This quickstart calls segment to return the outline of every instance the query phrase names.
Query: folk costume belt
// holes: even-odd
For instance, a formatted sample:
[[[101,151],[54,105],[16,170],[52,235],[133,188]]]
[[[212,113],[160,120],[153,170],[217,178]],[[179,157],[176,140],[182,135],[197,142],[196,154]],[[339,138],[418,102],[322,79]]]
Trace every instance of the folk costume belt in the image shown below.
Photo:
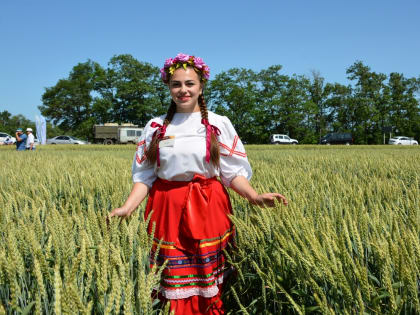
[[[208,236],[205,231],[206,221],[208,217],[210,197],[209,194],[212,189],[208,189],[211,184],[219,183],[216,177],[211,178],[207,178],[202,175],[196,174],[191,181],[187,182],[183,181],[169,181],[159,178],[156,180],[168,187],[176,188],[188,186],[184,198],[179,226],[180,234],[181,235],[192,240],[202,240],[207,238]]]
[[[205,226],[208,211],[209,197],[204,188],[209,186],[213,182],[218,182],[216,177],[211,178],[207,178],[200,174],[196,174],[191,181],[187,182],[179,181],[169,181],[159,178],[158,180],[173,187],[179,187],[187,185],[188,187],[184,199],[180,224],[180,229],[183,235],[196,240],[200,240],[206,238],[203,227]]]

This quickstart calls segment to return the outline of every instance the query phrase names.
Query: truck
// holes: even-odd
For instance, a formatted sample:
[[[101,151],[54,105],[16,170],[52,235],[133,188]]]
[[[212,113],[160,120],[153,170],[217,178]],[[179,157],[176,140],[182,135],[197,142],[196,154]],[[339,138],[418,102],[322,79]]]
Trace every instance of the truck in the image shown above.
[[[120,125],[116,123],[106,123],[102,125],[94,125],[94,143],[102,143],[106,145],[117,144],[137,143],[142,133],[143,129],[137,125],[126,123]]]

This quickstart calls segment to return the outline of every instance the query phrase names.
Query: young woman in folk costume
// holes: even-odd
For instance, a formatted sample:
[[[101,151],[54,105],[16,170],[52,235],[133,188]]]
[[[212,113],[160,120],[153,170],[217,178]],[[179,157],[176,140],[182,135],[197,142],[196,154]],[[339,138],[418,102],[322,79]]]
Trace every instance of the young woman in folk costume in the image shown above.
[[[151,212],[149,233],[156,224],[154,239],[156,243],[162,241],[157,261],[152,263],[161,264],[168,259],[167,266],[163,273],[159,294],[165,299],[170,301],[171,309],[177,314],[225,314],[220,296],[222,284],[227,272],[223,251],[233,239],[234,228],[228,216],[232,213],[229,197],[224,186],[231,188],[253,204],[263,206],[273,206],[276,199],[287,205],[287,199],[279,193],[270,193],[258,194],[248,183],[252,173],[243,145],[229,119],[208,111],[203,95],[203,87],[209,77],[209,68],[200,58],[179,53],[175,58],[167,59],[161,71],[162,80],[168,85],[172,99],[171,104],[166,115],[154,118],[147,123],[137,148],[132,168],[132,175],[134,183],[131,193],[123,206],[112,211],[110,216],[129,216],[149,194],[144,217],[147,218]]]

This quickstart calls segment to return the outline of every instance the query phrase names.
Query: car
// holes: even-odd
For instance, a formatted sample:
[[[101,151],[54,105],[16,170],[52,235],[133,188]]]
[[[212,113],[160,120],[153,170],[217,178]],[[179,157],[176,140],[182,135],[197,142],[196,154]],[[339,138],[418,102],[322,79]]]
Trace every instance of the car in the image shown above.
[[[294,145],[298,144],[298,140],[290,138],[289,136],[282,134],[272,134],[270,137],[270,143],[273,144],[294,144]]]
[[[71,136],[63,135],[61,136],[57,136],[53,138],[49,139],[47,139],[46,143],[49,144],[87,144],[87,142]]]
[[[352,133],[328,133],[328,134],[321,138],[320,140],[320,144],[330,145],[331,144],[342,144],[349,145],[353,143],[353,138],[351,134]]]
[[[398,137],[394,137],[390,138],[388,144],[399,145],[418,145],[418,142],[412,138],[404,136],[396,136]]]
[[[13,137],[6,133],[2,132],[0,132],[0,144],[14,144],[16,141],[15,137]]]

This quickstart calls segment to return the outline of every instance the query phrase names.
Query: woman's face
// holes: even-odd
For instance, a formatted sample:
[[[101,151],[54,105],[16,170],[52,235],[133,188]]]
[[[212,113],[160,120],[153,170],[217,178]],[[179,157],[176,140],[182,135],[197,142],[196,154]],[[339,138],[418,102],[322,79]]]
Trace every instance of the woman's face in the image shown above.
[[[169,86],[170,92],[172,98],[176,104],[177,108],[177,112],[195,112],[200,110],[198,103],[198,98],[202,91],[202,85],[200,81],[199,75],[195,72],[193,68],[187,66],[187,69],[182,68],[178,68],[171,77],[169,82]]]

